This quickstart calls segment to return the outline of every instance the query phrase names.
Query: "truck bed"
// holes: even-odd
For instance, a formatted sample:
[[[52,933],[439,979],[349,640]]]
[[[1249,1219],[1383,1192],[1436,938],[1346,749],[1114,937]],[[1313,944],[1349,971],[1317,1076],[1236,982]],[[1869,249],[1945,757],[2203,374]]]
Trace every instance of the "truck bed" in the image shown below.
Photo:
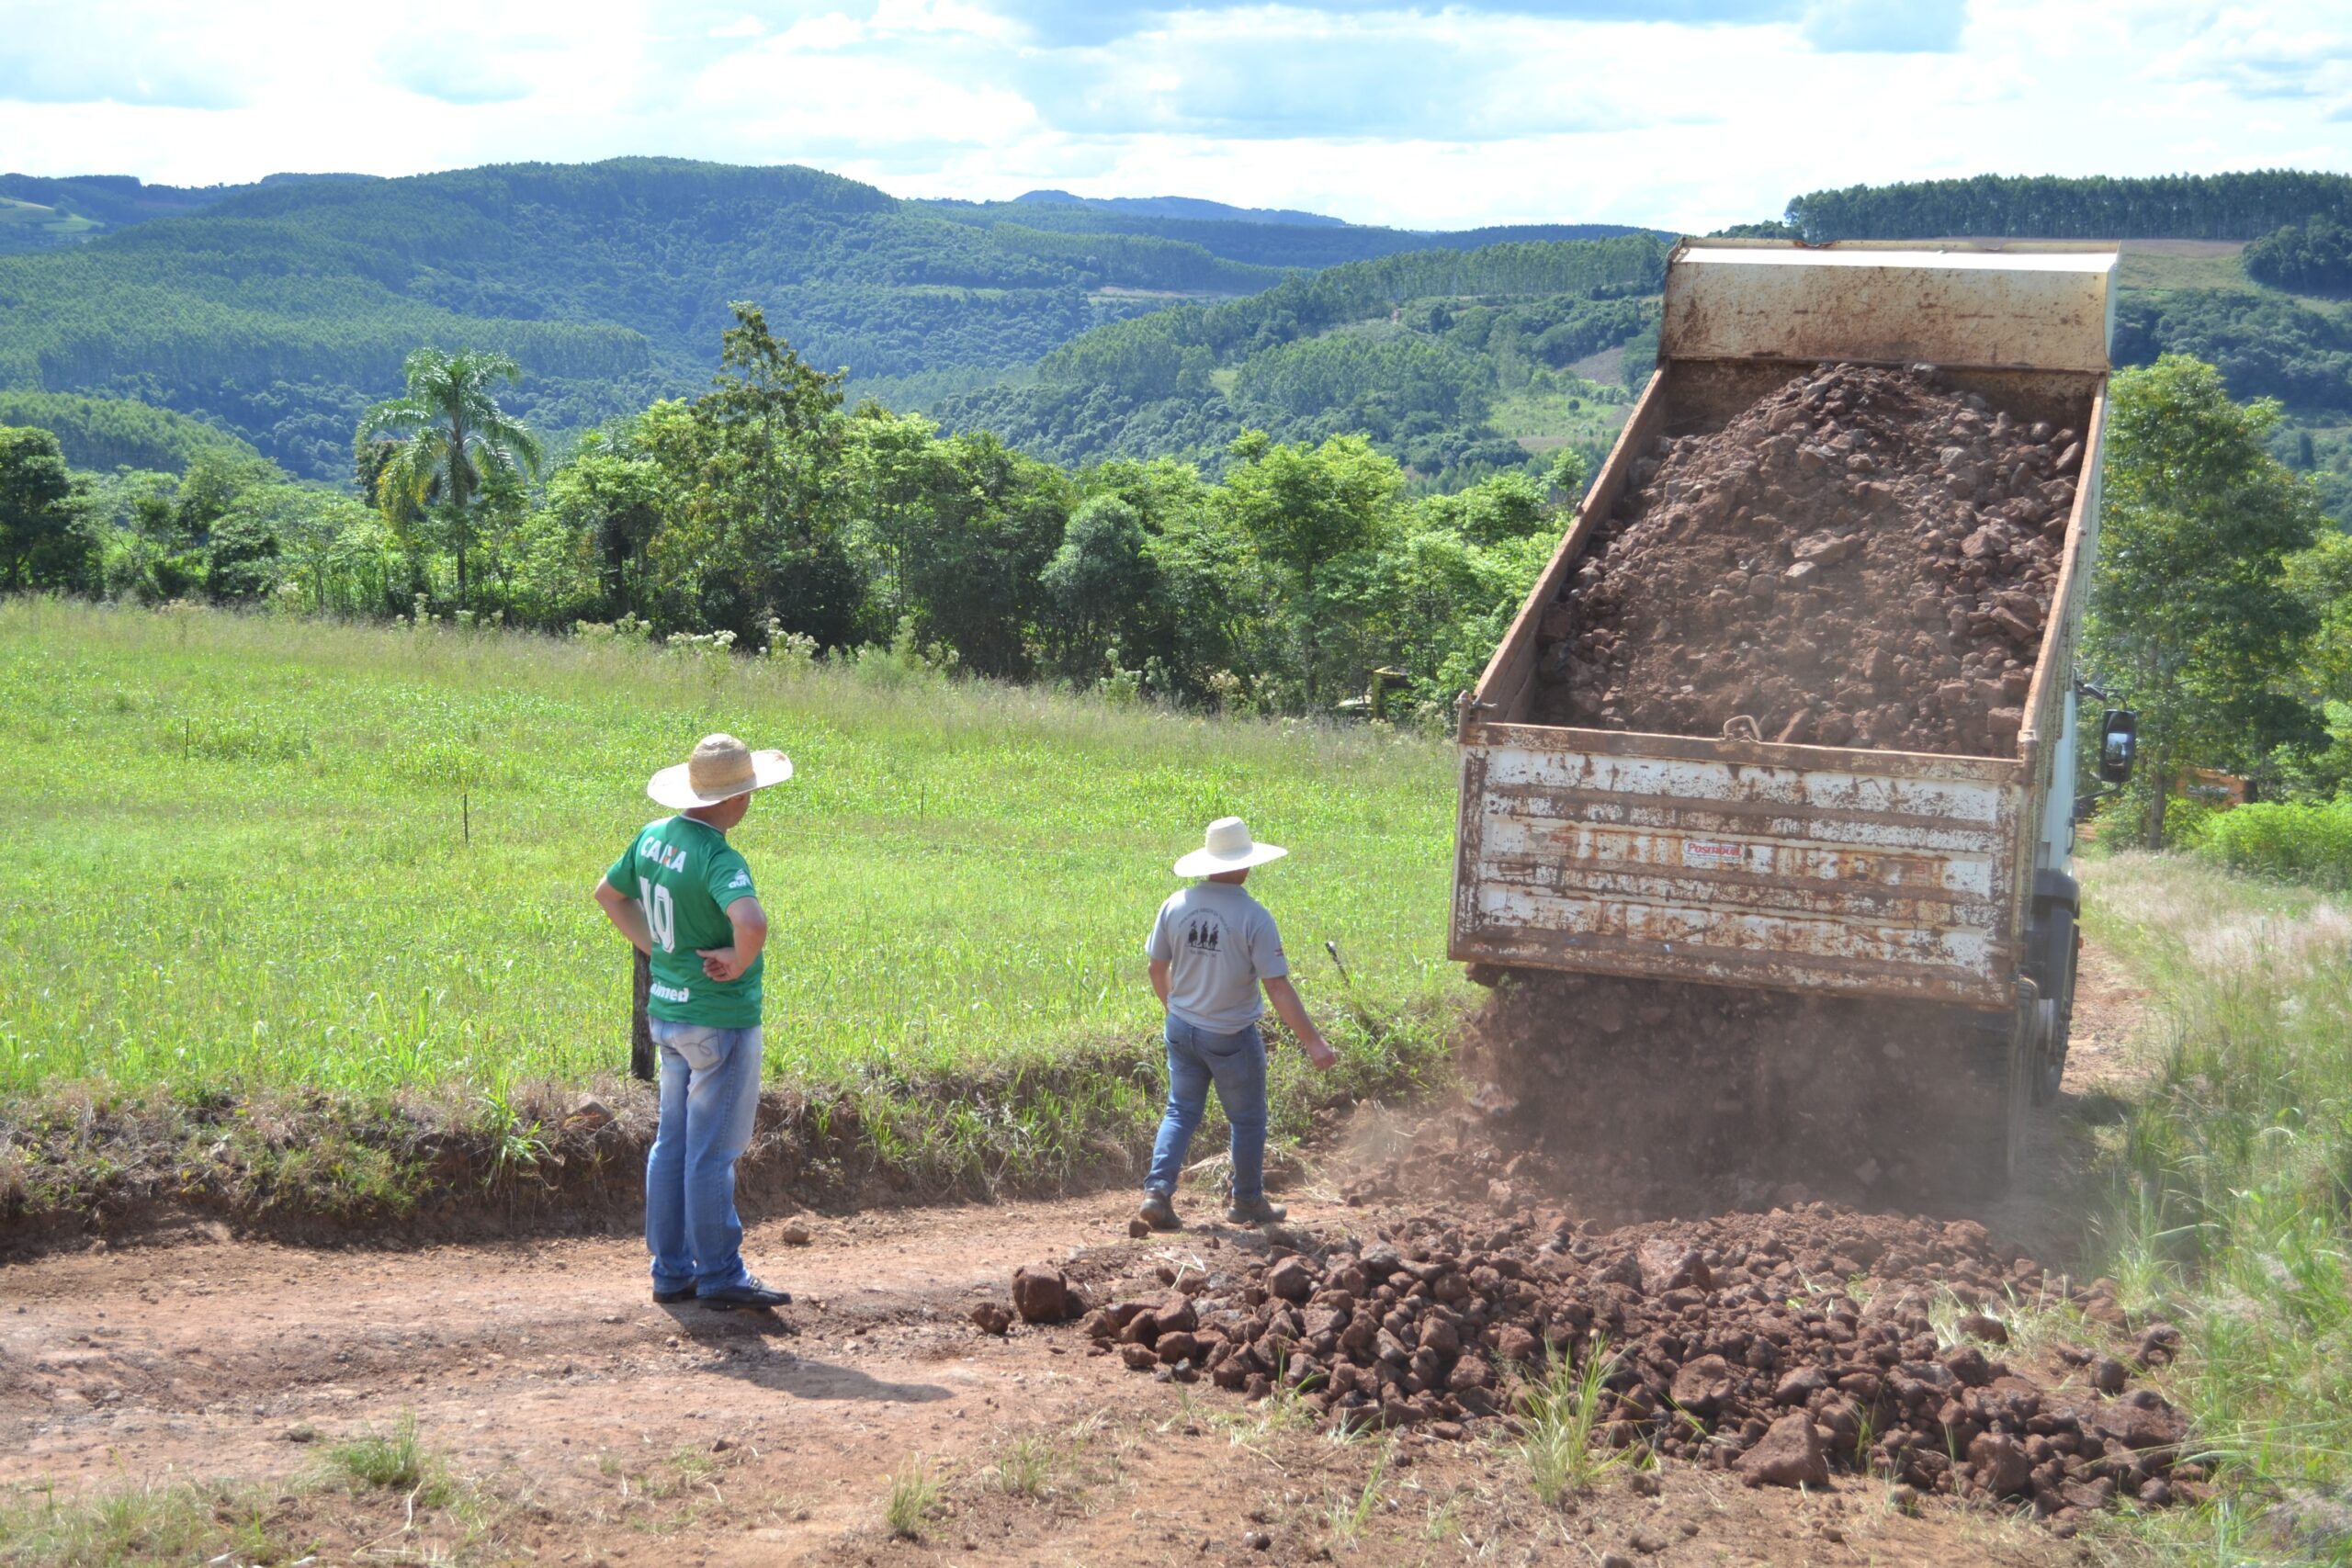
[[[1456,886],[1449,949],[1455,961],[1953,1003],[1987,1010],[2011,1006],[2047,800],[2073,784],[2053,775],[2097,518],[2104,377],[2093,371],[1945,367],[1945,378],[2025,419],[2047,418],[2086,432],[2083,475],[2065,529],[2064,555],[2013,757],[1948,756],[1528,724],[1535,673],[1537,625],[1658,434],[1711,429],[1811,361],[1708,358],[1669,361],[1652,380],[1566,536],[1463,710]]]

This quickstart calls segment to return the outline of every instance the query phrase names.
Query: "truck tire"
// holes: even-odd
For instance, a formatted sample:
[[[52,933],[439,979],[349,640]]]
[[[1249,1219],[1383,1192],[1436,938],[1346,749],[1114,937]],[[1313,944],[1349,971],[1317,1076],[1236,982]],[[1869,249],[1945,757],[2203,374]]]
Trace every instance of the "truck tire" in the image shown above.
[[[2044,1022],[2031,1054],[2030,1084],[2032,1103],[2039,1106],[2053,1103],[2061,1090],[2069,1044],[2080,944],[2075,910],[2065,904],[2046,905],[2036,925],[2036,978],[2044,1004]]]
[[[1962,1080],[1953,1119],[1958,1145],[1953,1151],[1951,1186],[1962,1195],[1981,1201],[2007,1196],[2023,1166],[2030,1131],[2040,1001],[2038,989],[2030,981],[2021,986],[2019,1002],[2009,1014],[1979,1015],[1962,1070]]]

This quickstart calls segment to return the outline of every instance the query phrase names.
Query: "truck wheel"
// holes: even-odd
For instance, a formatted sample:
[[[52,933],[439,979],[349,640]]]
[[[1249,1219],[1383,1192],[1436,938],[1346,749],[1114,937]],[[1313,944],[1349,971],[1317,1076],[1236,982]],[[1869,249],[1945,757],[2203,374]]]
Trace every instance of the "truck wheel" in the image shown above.
[[[2035,1047],[2041,1031],[2041,1012],[2038,997],[2029,998],[2019,1010],[2018,1022],[2007,1055],[2004,1091],[2005,1111],[1998,1194],[2006,1196],[2022,1167],[2035,1097],[2037,1053]]]
[[[1964,1093],[1968,1109],[1955,1129],[1962,1142],[1955,1152],[1955,1185],[1969,1198],[1996,1201],[2008,1193],[2021,1165],[2029,1134],[2040,1010],[2038,990],[2029,982],[2022,987],[2018,1005],[2009,1013],[1980,1018],[1972,1030],[1975,1043],[1969,1046]]]
[[[2068,1050],[2076,977],[2079,940],[2075,911],[2064,905],[2048,906],[2039,925],[2038,963],[2043,1018],[2032,1058],[2031,1098],[2036,1106],[2053,1102],[2060,1093]]]

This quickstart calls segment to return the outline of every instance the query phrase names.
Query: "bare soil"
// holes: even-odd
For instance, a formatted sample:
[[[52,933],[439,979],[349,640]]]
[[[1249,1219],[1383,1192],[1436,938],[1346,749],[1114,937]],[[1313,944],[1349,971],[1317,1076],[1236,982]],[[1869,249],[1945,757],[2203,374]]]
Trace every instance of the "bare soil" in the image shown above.
[[[1976,394],[1939,388],[1932,372],[1826,365],[1770,392],[1716,431],[1659,437],[1541,626],[1537,723],[1957,754],[2013,753],[2082,456],[2077,431],[2017,422]]]
[[[141,1246],[61,1252],[0,1268],[0,1498],[95,1496],[173,1478],[243,1484],[276,1559],[574,1563],[1010,1562],[1604,1562],[1611,1553],[1642,1564],[2081,1562],[2082,1547],[2010,1511],[1928,1495],[1915,1517],[1893,1506],[1888,1483],[1840,1473],[1818,1490],[1745,1486],[1734,1473],[1669,1460],[1650,1496],[1622,1469],[1555,1511],[1536,1505],[1521,1465],[1495,1439],[1412,1428],[1340,1441],[1323,1433],[1320,1410],[1133,1373],[1071,1325],[1017,1325],[999,1337],[968,1321],[974,1304],[1003,1301],[1017,1267],[1050,1262],[1104,1302],[1142,1282],[1261,1268],[1269,1256],[1221,1225],[1132,1241],[1127,1195],[815,1216],[809,1246],[786,1246],[782,1221],[754,1226],[747,1246],[758,1268],[798,1299],[774,1317],[650,1304],[641,1248],[632,1239],[575,1238],[393,1250],[300,1248],[236,1239],[205,1217]],[[348,1482],[324,1454],[351,1433],[390,1431],[406,1412],[457,1488],[454,1500]],[[1995,1233],[2064,1209],[2096,1085],[2071,1080],[2030,1197],[1980,1214]],[[1793,1209],[1719,1221],[1710,1213],[1578,1231],[1577,1240],[1606,1251],[1723,1224],[1794,1243],[1829,1221]],[[1409,1228],[1419,1208],[1341,1202],[1335,1175],[1288,1194],[1299,1229],[1365,1238]],[[943,1489],[911,1541],[884,1523],[891,1476],[919,1464]],[[2133,1025],[2120,987],[2088,992],[2093,1034],[2120,1040]],[[1454,1226],[1507,1225],[1516,1206],[1480,1199],[1446,1205]],[[1899,1216],[1857,1221],[1862,1230],[1945,1232]]]

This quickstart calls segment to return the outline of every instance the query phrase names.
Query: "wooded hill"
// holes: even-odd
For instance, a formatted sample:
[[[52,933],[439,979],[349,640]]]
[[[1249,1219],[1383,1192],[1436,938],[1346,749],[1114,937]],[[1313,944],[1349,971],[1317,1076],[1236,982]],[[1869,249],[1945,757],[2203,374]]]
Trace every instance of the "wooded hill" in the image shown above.
[[[1653,332],[1667,246],[1648,234],[1602,240],[1501,244],[1464,253],[1424,252],[1349,264],[1289,279],[1261,296],[1216,306],[1173,308],[1094,330],[1049,353],[1024,381],[943,400],[933,411],[952,428],[991,431],[1008,443],[1073,467],[1111,457],[1182,457],[1215,467],[1232,440],[1250,427],[1292,441],[1363,432],[1424,479],[1447,487],[1529,462],[1531,452],[1564,444],[1579,428],[1596,446],[1613,421],[1573,418],[1525,446],[1493,419],[1502,399],[1549,396],[1562,416],[1583,415],[1595,398],[1622,399],[1621,388],[1595,386],[1567,371],[1580,361]]]
[[[2319,215],[2339,221],[2352,220],[2352,175],[2312,171],[2265,170],[2224,175],[2142,177],[1994,175],[1815,191],[1789,202],[1785,221],[1807,241],[1955,237],[2254,240]]]
[[[232,430],[296,473],[324,479],[346,473],[356,412],[397,389],[401,358],[423,342],[503,349],[529,369],[514,405],[542,427],[574,430],[705,384],[729,301],[752,299],[815,364],[849,367],[861,381],[922,376],[934,387],[978,384],[1030,361],[1086,329],[1188,298],[1239,297],[1270,288],[1293,269],[1444,244],[1478,244],[1510,231],[1436,237],[1385,229],[1196,220],[1046,203],[957,204],[900,201],[872,186],[801,167],[747,168],[656,158],[579,165],[503,165],[393,180],[355,177],[279,180],[215,194],[119,181],[0,179],[0,195],[98,226],[99,239],[0,256],[0,389],[139,399]]]

